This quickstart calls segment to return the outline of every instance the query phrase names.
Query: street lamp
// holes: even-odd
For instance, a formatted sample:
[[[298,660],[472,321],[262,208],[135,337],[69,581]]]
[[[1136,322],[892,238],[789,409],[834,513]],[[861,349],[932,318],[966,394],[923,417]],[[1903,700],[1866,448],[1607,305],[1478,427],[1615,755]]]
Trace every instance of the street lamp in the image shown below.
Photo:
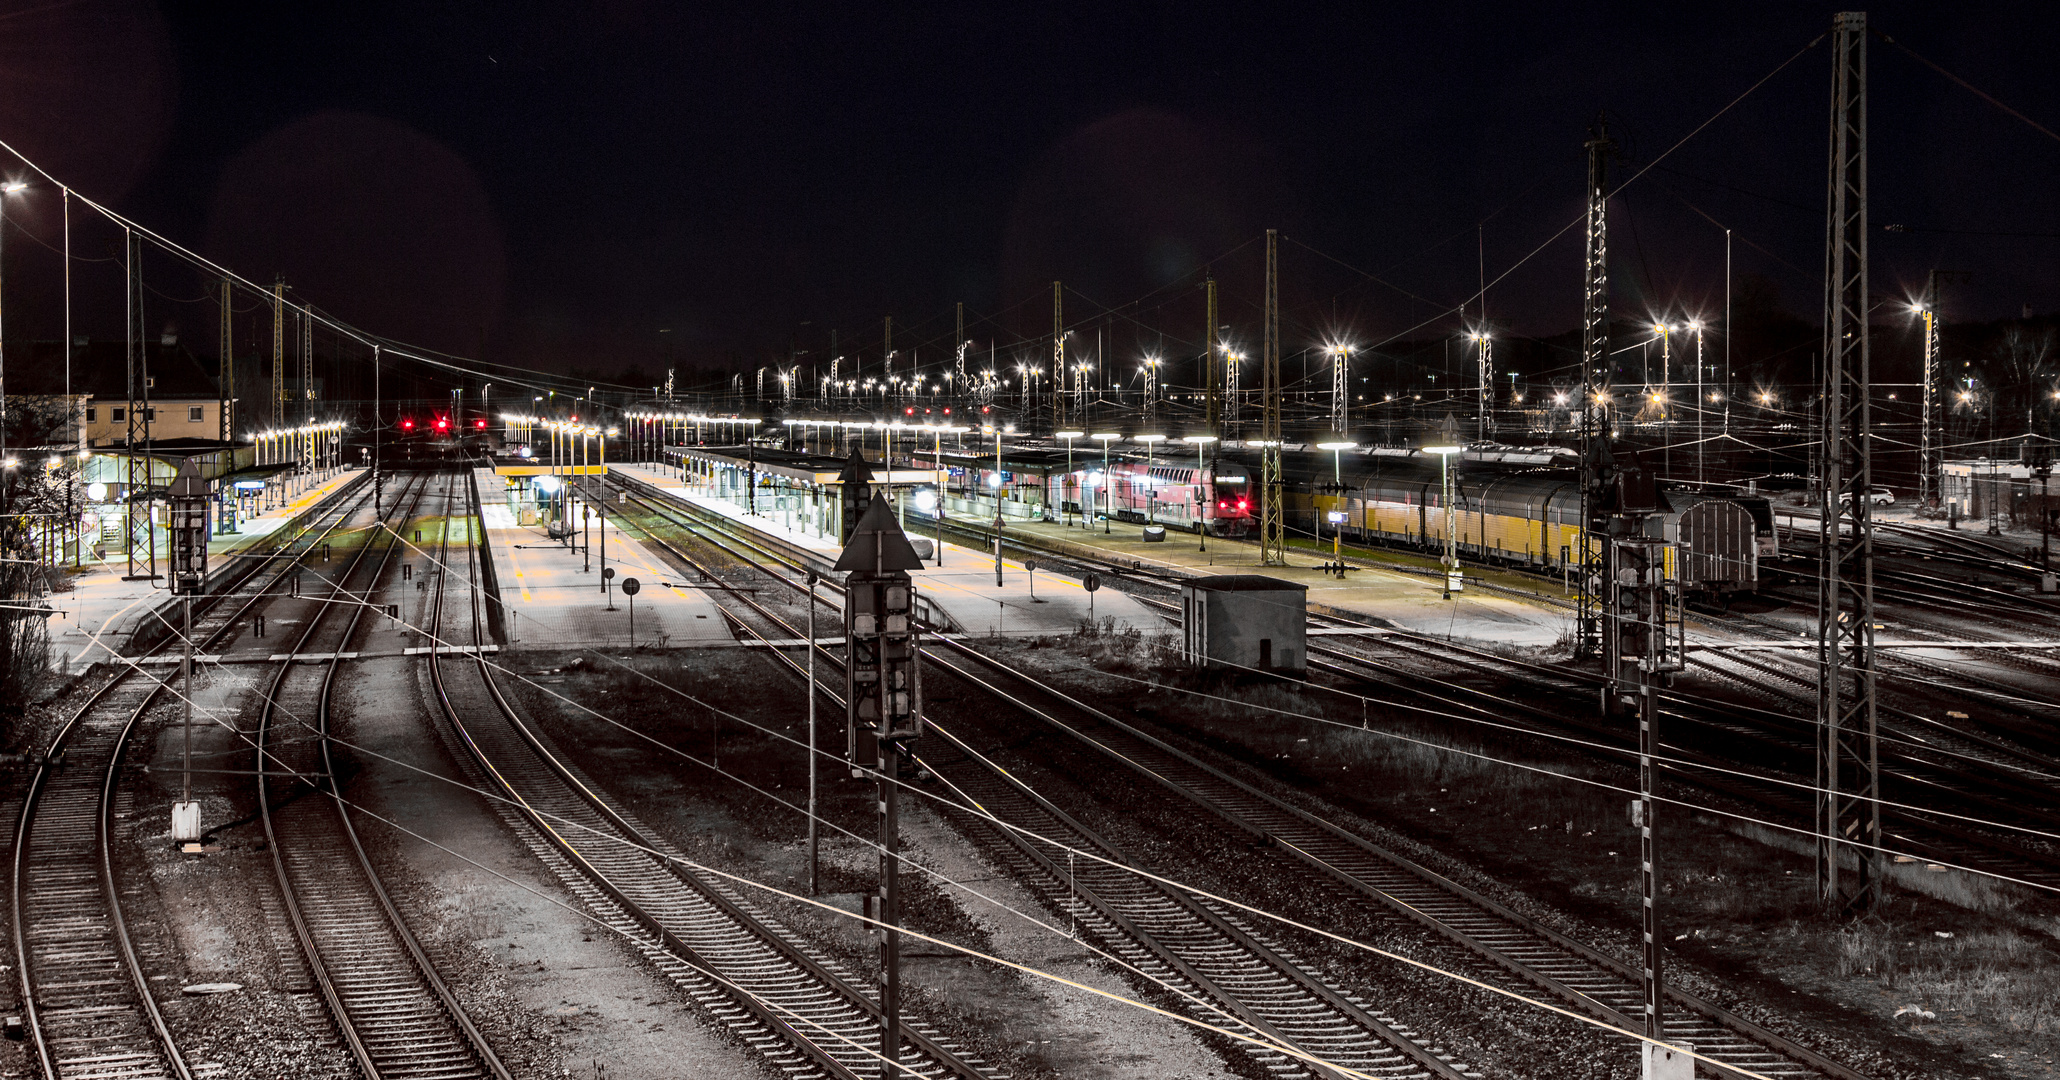
[[[1003,463],[1003,427],[996,423],[989,428],[995,439],[995,468],[992,485],[995,502],[995,537],[994,546],[996,583],[998,590],[1003,584],[1003,533],[1004,523],[1001,488]]]
[[[1341,455],[1344,450],[1356,448],[1356,443],[1337,435],[1328,435],[1325,440],[1316,444],[1319,449],[1333,451],[1334,463],[1334,483],[1341,506],[1344,502],[1341,475]],[[1340,513],[1332,518],[1334,533],[1334,570],[1341,579],[1344,575],[1344,566],[1341,554],[1341,540],[1344,514]]]
[[[1704,325],[1700,319],[1691,319],[1685,324],[1687,329],[1694,333],[1696,346],[1696,400],[1696,470],[1698,483],[1706,482],[1706,458],[1707,454],[1706,433],[1707,406],[1716,400],[1705,391],[1704,366]]]
[[[1218,441],[1218,436],[1209,434],[1184,435],[1183,441],[1195,446],[1197,453],[1197,470],[1193,487],[1197,529],[1200,539],[1200,551],[1206,551],[1207,520],[1205,511],[1207,501],[1204,495],[1204,474],[1206,470],[1205,454],[1207,446]]]
[[[0,457],[5,455],[6,401],[4,384],[5,372],[4,347],[4,319],[0,319]],[[27,188],[26,181],[12,180],[0,185],[0,196],[18,194]],[[13,478],[9,476],[0,480],[7,485],[7,490],[0,493],[0,504],[8,501],[11,497]],[[0,238],[4,238],[5,226],[5,197],[0,197]],[[4,246],[0,246],[0,295],[4,295]],[[4,310],[4,305],[0,305],[0,310]]]
[[[591,429],[598,434],[599,469],[602,480],[599,487],[601,498],[599,514],[600,518],[601,542],[600,560],[602,571],[602,590],[612,608],[612,597],[606,558],[606,521],[605,517],[606,495],[605,485],[606,467],[606,446],[607,438],[618,433],[618,429],[611,427],[604,429]]]
[[[1066,484],[1070,485],[1073,481],[1073,440],[1084,435],[1084,431],[1072,430],[1055,432],[1055,436],[1065,441],[1067,448],[1067,465]],[[1062,506],[1065,506],[1065,498],[1064,485],[1062,485]],[[1062,527],[1070,527],[1069,519]],[[1070,508],[1066,512],[1068,519],[1070,516]]]
[[[1113,502],[1113,487],[1109,461],[1109,451],[1111,443],[1121,438],[1120,433],[1097,433],[1091,437],[1101,442],[1104,454],[1103,484],[1105,512],[1104,516],[1105,534],[1112,532]]]
[[[1445,511],[1445,542],[1446,552],[1442,561],[1446,568],[1446,580],[1443,599],[1451,599],[1454,589],[1463,589],[1463,580],[1457,558],[1456,531],[1456,519],[1449,465],[1451,455],[1461,452],[1465,448],[1455,445],[1425,446],[1424,452],[1439,454],[1441,463],[1441,495]]]

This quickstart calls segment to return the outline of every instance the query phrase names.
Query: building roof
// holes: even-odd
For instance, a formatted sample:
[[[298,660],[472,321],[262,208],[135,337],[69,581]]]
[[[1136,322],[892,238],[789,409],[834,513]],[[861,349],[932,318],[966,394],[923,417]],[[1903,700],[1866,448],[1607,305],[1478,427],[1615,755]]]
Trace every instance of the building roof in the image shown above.
[[[1205,591],[1244,592],[1307,591],[1306,585],[1255,574],[1219,575],[1192,579],[1182,582],[1183,586]]]
[[[144,342],[142,357],[149,377],[154,381],[148,392],[152,402],[217,400],[219,392],[213,371],[215,360],[198,358],[174,337],[168,342],[162,338]],[[124,340],[86,340],[71,350],[70,389],[74,395],[90,395],[100,401],[124,401],[127,397],[127,352]],[[31,345],[32,362],[19,368],[10,364],[8,392],[23,395],[63,395],[66,390],[64,352],[60,340],[38,340]],[[144,389],[138,386],[139,400]]]

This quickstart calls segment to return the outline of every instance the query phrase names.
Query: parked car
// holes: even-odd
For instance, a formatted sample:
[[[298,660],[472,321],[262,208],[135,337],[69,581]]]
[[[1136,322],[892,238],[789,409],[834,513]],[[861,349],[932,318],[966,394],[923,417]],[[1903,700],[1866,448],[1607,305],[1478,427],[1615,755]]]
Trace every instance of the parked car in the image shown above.
[[[1890,506],[1895,504],[1896,498],[1891,490],[1884,488],[1871,488],[1868,492],[1867,498],[1870,505],[1877,506]],[[1840,493],[1840,503],[1846,502],[1849,497],[1849,493]]]

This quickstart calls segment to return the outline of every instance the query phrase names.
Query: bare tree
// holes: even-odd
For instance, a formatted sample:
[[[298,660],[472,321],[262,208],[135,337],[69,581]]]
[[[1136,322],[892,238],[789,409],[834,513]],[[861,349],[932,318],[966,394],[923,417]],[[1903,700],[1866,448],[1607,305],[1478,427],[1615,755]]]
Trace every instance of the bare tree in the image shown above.
[[[1996,396],[1996,409],[2022,407],[2026,422],[2025,433],[2035,431],[2035,414],[2037,406],[2051,391],[2049,387],[2055,374],[2056,337],[2053,328],[2034,329],[2022,326],[2007,327],[1993,350],[1988,368],[1990,391]]]

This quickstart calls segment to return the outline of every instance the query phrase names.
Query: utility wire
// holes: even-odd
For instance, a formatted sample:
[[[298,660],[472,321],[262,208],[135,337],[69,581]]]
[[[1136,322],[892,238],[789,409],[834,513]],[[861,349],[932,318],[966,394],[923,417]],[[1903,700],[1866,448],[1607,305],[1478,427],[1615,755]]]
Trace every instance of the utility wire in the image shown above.
[[[1884,32],[1870,27],[1875,36],[1884,42],[1894,46],[1915,60],[1971,92],[1999,110],[2021,121],[2051,139],[2060,142],[2060,134],[2011,107],[1954,73],[1918,54]]]

